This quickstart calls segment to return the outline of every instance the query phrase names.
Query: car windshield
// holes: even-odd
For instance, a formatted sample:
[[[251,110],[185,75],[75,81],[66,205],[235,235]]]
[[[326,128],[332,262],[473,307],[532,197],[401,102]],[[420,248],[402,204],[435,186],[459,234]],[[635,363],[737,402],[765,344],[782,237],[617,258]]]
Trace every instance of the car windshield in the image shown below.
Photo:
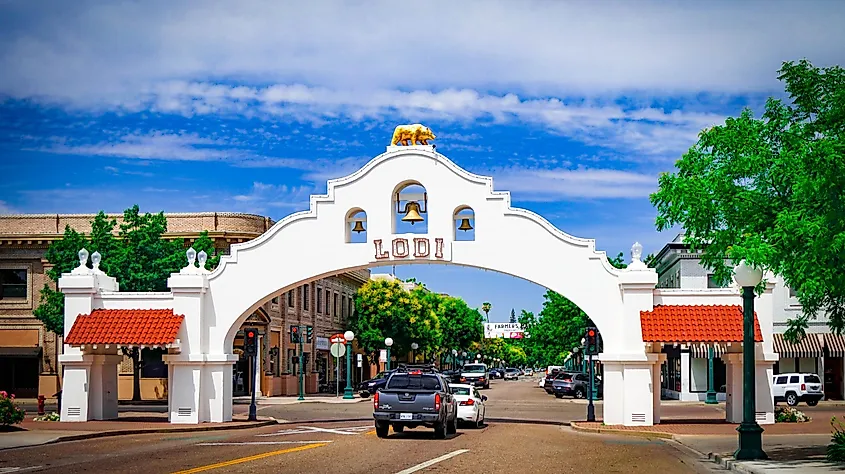
[[[510,373],[517,372],[518,372],[518,369],[513,368],[509,368],[505,370],[508,372],[512,372]]]
[[[470,388],[466,387],[452,387],[452,393],[455,395],[470,395]]]
[[[820,378],[816,375],[809,375],[805,376],[805,383],[820,383]]]
[[[401,374],[396,374],[389,379],[387,386],[388,389],[412,389],[435,390],[440,390],[440,383],[437,376],[428,374],[417,375]]]
[[[486,372],[486,367],[483,365],[476,365],[473,364],[469,365],[465,365],[463,369],[463,372],[470,373],[482,373]]]

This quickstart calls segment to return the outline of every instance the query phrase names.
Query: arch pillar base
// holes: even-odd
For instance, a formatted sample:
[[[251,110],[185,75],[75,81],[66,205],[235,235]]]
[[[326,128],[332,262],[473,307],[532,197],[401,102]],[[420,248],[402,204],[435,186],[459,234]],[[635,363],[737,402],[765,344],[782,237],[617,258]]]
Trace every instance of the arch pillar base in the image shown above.
[[[187,358],[176,356],[163,356],[168,366],[168,397],[169,421],[173,424],[196,424],[206,422],[218,423],[232,421],[232,383],[233,365],[237,360],[237,356],[232,354],[222,354],[218,355],[195,355]]]
[[[659,375],[660,354],[608,354],[602,353],[599,358],[602,362],[604,371],[603,380],[603,421],[605,425],[650,426],[659,421],[659,408],[655,411],[655,400],[659,403],[660,385],[654,386],[655,370]]]

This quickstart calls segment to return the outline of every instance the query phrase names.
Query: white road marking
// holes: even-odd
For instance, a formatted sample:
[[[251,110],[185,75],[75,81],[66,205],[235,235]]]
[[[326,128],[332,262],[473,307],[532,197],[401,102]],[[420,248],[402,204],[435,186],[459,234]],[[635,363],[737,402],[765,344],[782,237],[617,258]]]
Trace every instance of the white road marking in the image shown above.
[[[470,451],[467,449],[460,449],[444,455],[419,464],[398,472],[397,474],[410,474],[419,471],[435,464],[467,452]]]
[[[300,428],[308,429],[317,432],[332,433],[336,434],[351,435],[355,435],[359,433],[347,431],[342,431],[342,429],[332,429],[326,428],[310,427],[304,426]]]
[[[255,436],[260,437],[265,437],[280,436],[296,434],[308,433],[312,433],[315,431],[303,429],[289,429],[287,430],[282,430],[274,433],[260,434]]]
[[[328,440],[309,440],[307,441],[268,441],[246,442],[219,442],[199,443],[198,446],[220,446],[243,445],[271,445],[294,444],[330,443],[334,441]]]
[[[21,467],[0,467],[0,474],[6,474],[23,472],[38,469],[44,467],[38,464],[37,466]]]
[[[359,434],[364,431],[368,431],[373,429],[373,425],[368,425],[364,426],[339,428],[333,429],[302,426],[295,429],[289,429],[283,430],[273,433],[255,435],[258,437],[265,437],[282,436],[296,434],[310,433],[323,432],[348,435],[352,435]]]

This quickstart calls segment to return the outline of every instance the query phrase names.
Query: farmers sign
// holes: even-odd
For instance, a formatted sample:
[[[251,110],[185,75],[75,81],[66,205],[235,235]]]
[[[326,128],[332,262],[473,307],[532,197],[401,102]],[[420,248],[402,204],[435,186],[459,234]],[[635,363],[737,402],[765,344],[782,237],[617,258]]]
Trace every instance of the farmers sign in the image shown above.
[[[519,339],[525,337],[524,331],[520,323],[484,323],[484,338],[500,338]]]

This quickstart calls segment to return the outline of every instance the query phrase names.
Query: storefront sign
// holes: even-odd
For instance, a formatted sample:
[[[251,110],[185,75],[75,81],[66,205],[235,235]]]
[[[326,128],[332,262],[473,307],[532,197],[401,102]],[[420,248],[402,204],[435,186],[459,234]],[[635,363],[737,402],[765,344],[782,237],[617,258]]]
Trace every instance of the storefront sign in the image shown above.
[[[319,350],[329,350],[330,344],[330,342],[328,338],[324,337],[319,337],[319,335],[316,339],[316,349]]]

